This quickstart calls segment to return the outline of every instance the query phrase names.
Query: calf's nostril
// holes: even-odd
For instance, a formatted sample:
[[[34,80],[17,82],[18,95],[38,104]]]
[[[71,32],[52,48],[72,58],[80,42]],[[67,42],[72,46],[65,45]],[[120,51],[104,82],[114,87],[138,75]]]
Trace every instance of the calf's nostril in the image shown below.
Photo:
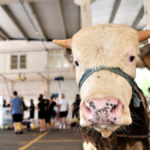
[[[117,106],[118,105],[114,105],[112,109],[115,109]]]
[[[92,113],[92,112],[89,106],[85,104],[87,104],[85,101],[84,105],[83,109],[84,107],[84,111],[86,115],[86,116],[90,116]]]
[[[112,105],[112,107],[111,112],[115,112],[115,110],[116,110],[118,105]]]
[[[92,113],[90,108],[85,105],[86,109],[85,107],[86,111],[86,113],[89,115]]]

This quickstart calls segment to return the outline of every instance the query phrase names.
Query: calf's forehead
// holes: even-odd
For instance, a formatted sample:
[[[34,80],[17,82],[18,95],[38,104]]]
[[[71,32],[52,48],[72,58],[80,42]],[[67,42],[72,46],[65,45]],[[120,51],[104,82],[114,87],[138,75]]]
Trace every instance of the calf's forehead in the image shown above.
[[[91,55],[95,53],[97,55],[98,53],[102,53],[105,57],[105,55],[109,56],[116,55],[116,57],[124,57],[121,55],[124,55],[129,52],[132,51],[134,51],[137,55],[138,51],[138,47],[139,43],[137,32],[132,28],[124,25],[108,24],[104,24],[102,25],[97,25],[85,28],[81,30],[73,36],[72,46],[73,54],[74,55],[78,55],[82,61],[86,55]]]

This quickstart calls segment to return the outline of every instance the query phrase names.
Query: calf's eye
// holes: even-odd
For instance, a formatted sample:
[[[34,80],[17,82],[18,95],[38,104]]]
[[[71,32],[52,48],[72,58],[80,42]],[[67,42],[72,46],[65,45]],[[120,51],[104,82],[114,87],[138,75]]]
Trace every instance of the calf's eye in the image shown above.
[[[130,56],[130,61],[132,62],[133,61],[135,57],[134,56]]]
[[[79,65],[78,61],[75,61],[75,65],[78,66],[79,66]]]

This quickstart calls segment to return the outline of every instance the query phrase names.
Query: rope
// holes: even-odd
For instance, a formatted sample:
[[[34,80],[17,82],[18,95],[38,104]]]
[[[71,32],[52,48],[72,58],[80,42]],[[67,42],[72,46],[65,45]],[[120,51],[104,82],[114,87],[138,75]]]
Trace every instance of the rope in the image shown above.
[[[118,134],[120,135],[116,134],[112,134],[111,137],[113,136],[117,137],[128,138],[149,138],[150,136],[150,135],[128,135]]]
[[[120,68],[116,68],[110,67],[112,68],[102,66],[100,67],[99,67],[95,69],[90,69],[86,70],[84,74],[82,76],[79,82],[79,88],[80,90],[83,83],[84,83],[87,78],[95,72],[97,72],[103,70],[107,70],[119,75],[126,79],[129,84],[131,85],[132,89],[132,98],[133,100],[132,105],[135,107],[140,107],[141,100],[139,98],[135,90],[136,83],[135,82],[131,76],[130,76],[122,70]]]

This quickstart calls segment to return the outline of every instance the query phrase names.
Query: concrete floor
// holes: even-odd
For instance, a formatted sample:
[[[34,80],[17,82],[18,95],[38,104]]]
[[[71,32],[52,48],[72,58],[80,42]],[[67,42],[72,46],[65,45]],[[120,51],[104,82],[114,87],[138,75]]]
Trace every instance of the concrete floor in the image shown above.
[[[74,133],[74,131],[73,129],[69,129],[63,130],[54,129],[44,133],[38,133],[38,131],[37,130],[33,130],[29,132],[25,130],[24,129],[24,134],[20,135],[18,135],[14,134],[13,130],[0,130],[0,150],[83,150],[82,145],[82,136],[80,132]]]

